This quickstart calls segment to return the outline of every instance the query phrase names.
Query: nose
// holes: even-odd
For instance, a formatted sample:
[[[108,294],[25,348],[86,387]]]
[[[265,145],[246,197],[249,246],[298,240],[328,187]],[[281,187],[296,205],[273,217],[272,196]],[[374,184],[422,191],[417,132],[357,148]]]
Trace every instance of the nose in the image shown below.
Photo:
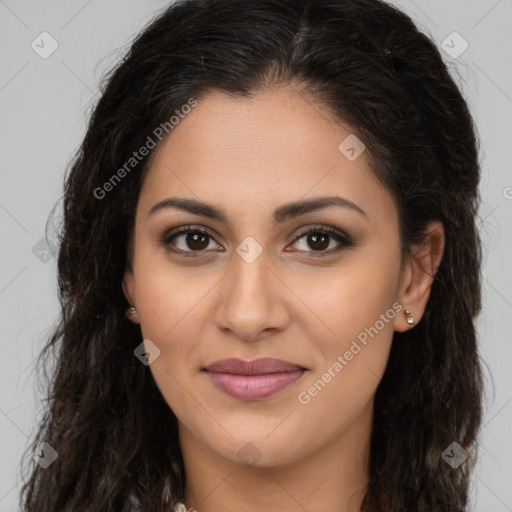
[[[235,337],[247,341],[257,341],[265,338],[278,331],[285,329],[289,322],[289,314],[287,306],[287,300],[291,293],[275,270],[271,269],[264,250],[257,259],[249,263],[235,253],[233,265],[219,285],[217,292],[220,297],[215,314],[215,321],[218,328]]]

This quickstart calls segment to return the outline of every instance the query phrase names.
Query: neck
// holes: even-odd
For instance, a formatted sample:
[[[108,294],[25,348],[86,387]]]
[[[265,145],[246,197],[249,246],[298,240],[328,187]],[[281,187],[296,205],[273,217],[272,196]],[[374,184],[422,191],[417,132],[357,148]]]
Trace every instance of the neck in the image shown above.
[[[297,446],[297,453],[305,452],[303,456],[283,465],[274,464],[249,466],[222,456],[196,438],[183,424],[179,422],[180,441],[186,473],[185,502],[187,510],[195,509],[199,512],[217,512],[221,510],[228,512],[254,512],[262,510],[270,512],[360,512],[369,477],[369,449],[374,403],[370,403],[355,422],[337,438],[321,440],[322,444],[307,454],[302,446]]]

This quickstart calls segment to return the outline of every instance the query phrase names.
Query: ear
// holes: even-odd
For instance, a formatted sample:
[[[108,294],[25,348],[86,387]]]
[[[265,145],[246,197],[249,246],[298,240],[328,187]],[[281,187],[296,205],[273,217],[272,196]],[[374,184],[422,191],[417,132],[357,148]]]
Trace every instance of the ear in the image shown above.
[[[134,282],[133,274],[131,270],[126,270],[122,282],[122,288],[126,299],[130,305],[136,307],[135,289]],[[127,318],[134,323],[139,324],[140,322],[138,313],[134,313]]]
[[[404,265],[402,272],[398,301],[403,307],[403,311],[410,310],[410,315],[400,314],[395,317],[394,327],[395,331],[402,332],[408,330],[421,320],[430,296],[431,288],[442,259],[445,242],[445,236],[442,223],[438,221],[431,221],[426,227],[424,240],[411,248],[411,253]],[[413,324],[406,323],[409,316],[414,318]]]

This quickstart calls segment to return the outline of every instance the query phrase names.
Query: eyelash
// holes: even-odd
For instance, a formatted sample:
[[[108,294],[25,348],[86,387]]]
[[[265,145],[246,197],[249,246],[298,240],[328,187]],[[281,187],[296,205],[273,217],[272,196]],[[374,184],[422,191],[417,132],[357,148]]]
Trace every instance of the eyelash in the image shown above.
[[[338,248],[334,250],[324,251],[298,251],[310,253],[314,257],[325,257],[341,251],[355,245],[348,236],[342,232],[330,226],[323,225],[319,225],[307,229],[298,233],[292,242],[292,245],[305,236],[312,234],[323,234],[333,238],[342,245]],[[207,230],[201,228],[197,228],[187,225],[165,234],[161,239],[161,243],[169,252],[182,255],[185,257],[198,257],[198,253],[207,251],[196,251],[170,250],[169,246],[172,240],[183,234],[191,234],[191,233],[204,235],[209,237],[215,241],[215,237]]]

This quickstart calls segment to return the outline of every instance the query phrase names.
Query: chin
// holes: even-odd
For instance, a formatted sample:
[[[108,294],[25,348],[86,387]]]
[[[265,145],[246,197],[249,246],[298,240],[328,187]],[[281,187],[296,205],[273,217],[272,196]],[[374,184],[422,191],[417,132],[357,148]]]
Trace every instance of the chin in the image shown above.
[[[300,445],[305,442],[298,443],[296,438],[289,432],[281,431],[280,435],[268,434],[268,429],[264,435],[258,432],[245,431],[245,435],[241,436],[227,437],[225,444],[220,440],[208,443],[211,449],[221,456],[234,462],[239,463],[249,468],[268,468],[281,466],[293,463],[303,455]],[[313,443],[310,443],[311,447],[311,451],[314,451]]]

